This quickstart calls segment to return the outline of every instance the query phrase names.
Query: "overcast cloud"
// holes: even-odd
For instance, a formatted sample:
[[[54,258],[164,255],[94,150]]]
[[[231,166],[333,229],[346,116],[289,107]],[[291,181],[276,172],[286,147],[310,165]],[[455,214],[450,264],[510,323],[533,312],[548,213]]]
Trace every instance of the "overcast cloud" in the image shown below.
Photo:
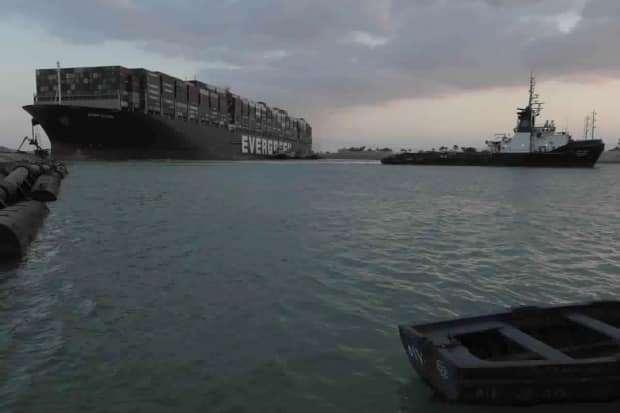
[[[620,55],[617,44],[620,37],[620,2],[616,0],[261,0],[176,1],[162,0],[58,0],[4,0],[5,16],[31,20],[67,42],[96,43],[106,40],[120,40],[134,42],[147,50],[161,53],[163,58],[175,56],[203,62],[205,68],[197,77],[209,82],[226,85],[247,96],[299,107],[300,99],[306,111],[358,105],[370,105],[394,99],[421,97],[523,83],[531,69],[548,79],[566,76],[583,77],[617,77],[620,73]]]

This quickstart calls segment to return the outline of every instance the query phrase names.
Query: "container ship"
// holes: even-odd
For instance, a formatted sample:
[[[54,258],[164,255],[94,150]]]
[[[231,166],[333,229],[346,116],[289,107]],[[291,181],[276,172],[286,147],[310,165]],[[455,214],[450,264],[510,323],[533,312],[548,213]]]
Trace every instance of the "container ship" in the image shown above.
[[[185,81],[163,73],[140,68],[128,68],[121,66],[106,66],[62,68],[36,69],[36,91],[33,104],[22,107],[32,116],[32,124],[41,126],[50,139],[52,155],[59,159],[206,159],[225,160],[268,159],[285,154],[293,158],[312,157],[312,127],[306,120],[289,115],[287,111],[242,97],[225,88],[214,86],[197,80]]]
[[[387,157],[380,161],[384,164],[445,165],[507,166],[574,167],[593,167],[599,158],[604,149],[604,142],[599,139],[574,140],[567,131],[557,131],[554,121],[547,121],[541,125],[536,125],[536,119],[541,113],[542,103],[537,100],[538,96],[535,92],[535,79],[531,75],[530,80],[528,105],[524,108],[519,108],[517,114],[518,119],[513,135],[499,134],[492,139],[486,141],[487,149],[483,151],[478,151],[473,148],[467,148],[460,152],[455,150],[451,151],[444,147],[439,151],[422,151],[417,153],[407,152]]]

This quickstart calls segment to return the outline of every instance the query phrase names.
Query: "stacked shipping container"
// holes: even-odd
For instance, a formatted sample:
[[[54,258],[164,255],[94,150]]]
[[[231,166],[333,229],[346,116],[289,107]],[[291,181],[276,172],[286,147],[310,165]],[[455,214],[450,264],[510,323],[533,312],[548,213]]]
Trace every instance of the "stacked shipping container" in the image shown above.
[[[150,113],[161,114],[161,89],[160,84],[161,82],[159,74],[147,71],[143,71],[141,79],[141,86],[145,96],[145,104],[140,106]]]
[[[177,118],[188,119],[188,85],[184,82],[179,80],[175,80],[175,114]]]
[[[248,99],[243,98],[241,101],[242,101],[242,120],[241,127],[245,129],[249,129],[249,124],[250,126],[249,119],[249,112],[250,108]]]
[[[203,88],[199,88],[199,100],[198,111],[199,121],[202,122],[208,123],[210,120],[209,94],[209,90]]]
[[[227,125],[268,136],[285,137],[310,143],[312,130],[306,120],[290,117],[285,110],[270,107],[264,102],[257,103],[233,94],[226,90],[196,80],[186,82],[163,73],[149,71],[141,68],[131,69],[120,66],[101,66],[99,67],[70,68],[60,69],[60,81],[63,103],[67,104],[107,108],[119,110],[139,110],[144,112],[223,126]],[[58,100],[58,69],[38,69],[36,73],[36,90],[38,103],[52,103]]]
[[[219,116],[219,124],[224,125],[229,123],[227,114],[228,110],[227,99],[227,91],[221,88],[216,88],[216,92],[218,100],[218,107],[217,111]]]
[[[171,117],[175,117],[175,85],[176,79],[163,73],[159,73],[161,81],[161,92],[162,110],[164,115]]]
[[[231,123],[241,127],[242,123],[243,103],[241,98],[236,95],[231,95],[232,105],[233,107],[231,112],[232,114]]]
[[[187,87],[188,93],[189,120],[198,120],[198,110],[200,94],[199,93],[199,88],[194,85],[190,83]]]
[[[134,96],[139,90],[139,86],[132,77],[132,72],[119,66],[104,66],[100,67],[78,68],[61,69],[60,74],[61,98],[68,104],[82,105],[91,104],[96,107],[125,108],[135,107],[139,105]],[[36,73],[36,90],[38,103],[51,102],[58,100],[58,69],[38,69]]]
[[[129,110],[136,110],[140,108],[140,79],[132,71],[129,75],[125,76],[121,76],[121,80],[125,77],[125,90],[128,94],[129,98],[128,104],[127,106]]]

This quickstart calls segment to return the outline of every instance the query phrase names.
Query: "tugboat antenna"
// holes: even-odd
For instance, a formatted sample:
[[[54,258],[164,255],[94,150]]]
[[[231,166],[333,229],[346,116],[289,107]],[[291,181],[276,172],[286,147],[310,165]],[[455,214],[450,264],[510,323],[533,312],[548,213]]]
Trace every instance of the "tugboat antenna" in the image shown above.
[[[535,79],[533,73],[534,72],[531,72],[530,77],[529,100],[529,102],[528,103],[530,107],[532,106],[534,99]]]
[[[62,100],[61,81],[61,74],[60,63],[61,62],[57,61],[57,90],[58,104],[62,104]]]
[[[528,108],[530,112],[530,152],[534,151],[533,150],[534,144],[534,132],[536,117],[540,115],[543,103],[539,102],[538,99],[539,95],[535,93],[535,89],[536,83],[533,71],[531,71],[530,76],[529,98],[528,103]],[[534,105],[537,105],[535,110]]]

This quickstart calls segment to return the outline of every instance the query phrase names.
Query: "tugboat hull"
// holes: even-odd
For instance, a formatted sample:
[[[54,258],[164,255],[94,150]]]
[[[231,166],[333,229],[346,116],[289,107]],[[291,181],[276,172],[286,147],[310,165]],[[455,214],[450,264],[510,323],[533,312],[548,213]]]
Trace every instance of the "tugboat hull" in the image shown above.
[[[604,143],[600,140],[587,140],[583,141],[572,141],[561,147],[549,152],[500,153],[482,152],[436,152],[402,153],[385,158],[380,161],[384,164],[443,165],[489,166],[514,166],[537,167],[593,167],[599,158],[604,149]]]

